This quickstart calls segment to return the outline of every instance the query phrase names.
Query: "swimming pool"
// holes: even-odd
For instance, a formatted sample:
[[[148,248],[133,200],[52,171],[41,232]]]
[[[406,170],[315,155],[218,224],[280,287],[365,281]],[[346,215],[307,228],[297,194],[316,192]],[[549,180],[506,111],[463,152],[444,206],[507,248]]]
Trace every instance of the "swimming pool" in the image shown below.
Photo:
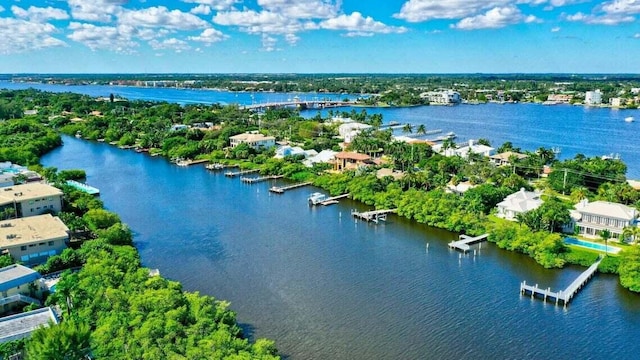
[[[565,243],[568,244],[579,246],[600,251],[612,253],[617,254],[621,249],[621,248],[609,245],[605,245],[603,244],[590,242],[577,239],[576,238],[566,237],[564,240]]]

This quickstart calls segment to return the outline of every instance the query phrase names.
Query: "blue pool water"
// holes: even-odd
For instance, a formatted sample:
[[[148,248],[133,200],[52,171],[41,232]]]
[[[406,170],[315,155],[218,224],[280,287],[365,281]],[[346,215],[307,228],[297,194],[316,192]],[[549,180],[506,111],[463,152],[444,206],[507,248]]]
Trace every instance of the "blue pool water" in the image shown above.
[[[564,240],[566,244],[568,244],[580,246],[601,251],[607,251],[613,253],[617,253],[622,250],[617,247],[609,245],[606,246],[602,244],[584,241],[577,239],[568,237]]]

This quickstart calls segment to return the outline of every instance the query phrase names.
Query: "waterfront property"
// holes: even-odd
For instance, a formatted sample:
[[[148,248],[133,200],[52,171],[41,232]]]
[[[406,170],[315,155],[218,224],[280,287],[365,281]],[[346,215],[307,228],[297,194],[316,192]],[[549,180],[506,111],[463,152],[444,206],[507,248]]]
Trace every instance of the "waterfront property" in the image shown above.
[[[545,302],[549,297],[555,299],[555,304],[557,305],[559,301],[562,301],[565,307],[569,301],[571,301],[576,294],[583,288],[596,272],[601,261],[602,261],[603,257],[599,257],[598,260],[582,273],[566,288],[557,292],[552,292],[550,288],[545,289],[539,288],[537,283],[535,286],[527,285],[525,280],[520,284],[520,291],[522,295],[529,293],[533,299],[536,296],[542,296]]]
[[[439,153],[445,156],[459,156],[463,158],[468,158],[470,154],[477,154],[483,156],[490,156],[494,149],[492,147],[480,144],[478,144],[473,140],[469,140],[467,143],[455,146],[449,147],[445,147],[444,143],[437,144],[432,147],[434,151]]]
[[[609,230],[612,238],[621,238],[624,227],[637,226],[636,221],[638,215],[636,209],[622,204],[603,201],[598,201],[590,202],[585,199],[578,203],[575,207],[575,211],[572,212],[572,222],[568,227],[574,230],[577,226],[577,233],[583,236],[593,238],[599,237],[600,232],[604,230]]]
[[[335,155],[335,165],[334,169],[337,171],[341,171],[360,168],[360,167],[367,166],[371,161],[371,157],[368,155],[355,152],[340,152]]]
[[[59,213],[62,209],[62,204],[63,194],[61,190],[49,185],[41,183],[25,183],[27,184],[16,185],[8,187],[0,188],[0,208],[13,208],[15,212],[16,217],[26,217],[40,215],[48,212]]]
[[[49,214],[43,215],[0,221],[0,254],[9,254],[15,259],[26,264],[36,264],[45,262],[48,257],[54,255],[59,254],[67,247],[67,243],[69,239],[69,229],[60,219]]]
[[[46,307],[40,309],[1,318],[0,319],[0,344],[21,339],[30,336],[32,332],[41,327],[59,323],[58,319],[51,307]]]
[[[343,124],[339,125],[338,130],[339,136],[343,139],[345,143],[350,143],[354,137],[364,130],[372,128],[372,126],[370,125],[354,122],[343,123]]]
[[[523,187],[518,191],[509,195],[501,202],[497,204],[498,211],[496,215],[507,220],[515,221],[518,214],[533,210],[539,207],[543,202],[540,197],[540,193],[527,191]]]
[[[490,160],[497,166],[502,166],[511,165],[511,160],[520,160],[528,157],[527,155],[515,152],[508,151],[490,156]]]
[[[456,91],[452,90],[443,90],[441,91],[432,91],[421,93],[420,97],[428,100],[430,104],[439,104],[444,105],[457,104],[461,102],[460,93]]]
[[[607,244],[603,244],[585,241],[570,237],[566,237],[564,240],[565,244],[573,245],[582,247],[607,253],[611,253],[615,254],[619,253],[622,249],[618,247],[612,246]]]
[[[266,136],[257,132],[247,132],[241,134],[235,135],[230,137],[230,144],[232,148],[237,146],[241,144],[246,144],[250,147],[256,150],[267,149],[271,148],[275,146],[275,137],[271,136]]]
[[[40,283],[39,281],[41,277],[39,273],[27,267],[18,264],[14,264],[0,269],[0,313],[4,313],[13,309],[17,304],[32,303],[40,305],[40,301],[34,297],[40,297]]]

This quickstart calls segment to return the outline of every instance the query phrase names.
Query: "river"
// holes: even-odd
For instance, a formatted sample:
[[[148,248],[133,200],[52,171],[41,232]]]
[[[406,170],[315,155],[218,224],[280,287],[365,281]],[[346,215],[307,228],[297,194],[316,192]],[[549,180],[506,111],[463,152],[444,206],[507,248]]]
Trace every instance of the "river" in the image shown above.
[[[145,266],[159,269],[164,276],[181,282],[186,290],[199,292],[230,301],[246,334],[252,338],[267,337],[275,340],[285,359],[441,359],[552,358],[634,359],[640,351],[640,297],[620,288],[615,276],[597,275],[565,309],[518,294],[521,280],[558,289],[565,288],[582,269],[544,270],[527,257],[501,250],[485,242],[475,255],[462,256],[445,245],[456,235],[417,224],[391,215],[388,222],[377,225],[354,221],[349,211],[366,207],[346,199],[330,207],[310,208],[305,200],[313,188],[302,188],[274,196],[267,189],[281,180],[250,185],[200,167],[176,167],[164,159],[64,136],[64,145],[43,157],[42,164],[62,169],[81,168],[87,171],[87,183],[99,188],[107,208],[118,213],[135,232],[135,242]]]

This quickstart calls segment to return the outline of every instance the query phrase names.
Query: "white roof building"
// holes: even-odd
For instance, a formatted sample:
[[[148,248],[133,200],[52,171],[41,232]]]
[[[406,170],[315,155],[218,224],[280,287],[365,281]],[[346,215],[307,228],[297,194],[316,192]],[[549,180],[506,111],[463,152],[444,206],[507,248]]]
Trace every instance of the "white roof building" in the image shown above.
[[[345,143],[350,143],[355,136],[359,134],[363,130],[371,128],[373,126],[365,124],[354,122],[344,123],[339,126],[338,129],[339,136],[344,139]]]
[[[594,91],[587,91],[585,94],[585,99],[584,103],[591,106],[594,105],[600,105],[602,102],[602,94],[600,90],[596,90]]]
[[[432,91],[421,93],[419,97],[428,99],[430,103],[437,104],[453,104],[460,103],[461,100],[460,95],[458,92],[451,90],[444,90],[442,91]]]
[[[453,156],[457,155],[464,158],[468,157],[469,153],[474,153],[479,154],[483,156],[490,156],[494,149],[492,147],[475,143],[474,140],[469,140],[467,144],[462,146],[458,145],[458,147],[454,148],[443,149],[443,143],[440,143],[433,146],[432,147],[433,150],[445,156]]]
[[[597,238],[602,230],[609,230],[612,238],[616,238],[620,237],[625,227],[630,226],[637,226],[636,219],[638,215],[636,209],[622,204],[603,201],[598,201],[590,202],[585,199],[578,203],[575,207],[575,212],[572,213],[572,217],[578,229],[578,233],[583,236]]]
[[[40,327],[44,327],[48,326],[50,322],[54,324],[58,324],[58,318],[50,307],[47,307],[27,312],[0,318],[0,344],[24,338],[30,336],[31,333]]]
[[[235,135],[230,137],[230,143],[231,147],[235,147],[241,144],[246,143],[252,148],[256,150],[263,149],[268,149],[275,146],[275,137],[271,136],[266,136],[262,134],[255,132],[246,132],[241,134]]]
[[[317,155],[317,151],[313,150],[314,149],[309,150],[305,150],[300,147],[292,147],[288,145],[283,145],[285,146],[281,146],[277,149],[274,158],[283,158],[289,156],[295,156],[302,155],[306,158]]]
[[[540,193],[527,191],[523,187],[517,192],[509,195],[501,202],[497,204],[498,211],[497,216],[508,220],[515,221],[517,214],[524,213],[538,208],[543,202],[540,198]]]
[[[303,164],[308,167],[312,167],[314,163],[329,163],[334,161],[335,159],[336,152],[332,150],[322,150],[321,152],[313,156],[309,156],[306,160],[303,161]]]

